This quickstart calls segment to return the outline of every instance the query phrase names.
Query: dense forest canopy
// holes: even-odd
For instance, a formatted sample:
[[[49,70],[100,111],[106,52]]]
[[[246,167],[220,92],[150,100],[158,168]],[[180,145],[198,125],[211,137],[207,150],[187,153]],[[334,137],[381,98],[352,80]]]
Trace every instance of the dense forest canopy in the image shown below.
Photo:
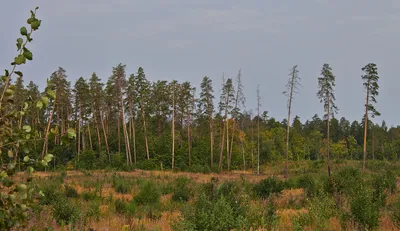
[[[259,134],[261,164],[270,161],[285,159],[285,150],[287,119],[269,117],[267,110],[257,113],[257,109],[245,108],[246,100],[243,92],[246,75],[239,70],[237,76],[233,78],[223,77],[223,86],[214,86],[212,78],[205,76],[200,86],[193,86],[190,82],[164,81],[166,80],[149,81],[144,69],[139,67],[136,73],[125,73],[126,65],[118,64],[110,70],[110,76],[103,80],[95,73],[87,77],[81,77],[74,82],[70,82],[66,70],[60,67],[51,74],[48,80],[56,95],[57,102],[50,101],[48,110],[43,112],[32,111],[23,117],[23,122],[29,124],[43,132],[52,115],[51,124],[55,126],[60,134],[66,134],[69,128],[74,128],[77,132],[77,139],[61,149],[58,145],[62,143],[57,134],[50,134],[48,148],[55,155],[54,166],[62,165],[91,164],[90,168],[100,168],[105,165],[132,164],[145,168],[171,168],[172,136],[172,113],[174,110],[174,155],[175,167],[186,169],[190,166],[217,168],[221,170],[233,169],[254,168],[257,164],[257,147]],[[288,151],[288,160],[327,159],[327,145],[326,116],[316,115],[302,123],[297,115],[290,122],[290,139]],[[343,117],[337,119],[333,113],[330,122],[330,152],[333,159],[363,159],[364,117],[357,121],[350,121]],[[375,123],[372,118],[368,116],[367,139],[367,159],[397,159],[400,148],[400,127],[388,127],[384,121],[380,124]],[[38,99],[43,94],[34,82],[25,83],[22,76],[14,81],[16,87],[15,106],[20,108],[26,98]],[[38,156],[42,151],[42,145],[37,145],[34,151]],[[258,121],[260,130],[258,134]]]

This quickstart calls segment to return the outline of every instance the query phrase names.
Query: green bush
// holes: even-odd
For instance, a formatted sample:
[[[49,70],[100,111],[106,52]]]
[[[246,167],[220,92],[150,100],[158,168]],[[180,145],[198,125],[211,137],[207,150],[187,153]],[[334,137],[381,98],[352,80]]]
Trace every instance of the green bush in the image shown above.
[[[190,180],[188,178],[184,177],[180,177],[175,180],[175,184],[174,191],[172,196],[172,200],[181,202],[183,201],[187,201],[190,199],[191,193],[189,186],[189,184]]]
[[[304,190],[304,192],[307,197],[312,197],[317,195],[318,191],[318,186],[316,180],[310,175],[303,175],[299,177],[296,182],[296,187],[305,189]]]
[[[376,203],[374,203],[374,199],[369,189],[364,188],[358,192],[350,202],[350,208],[351,214],[354,220],[361,229],[364,230],[366,229],[369,230],[373,229],[379,226],[379,205]]]
[[[61,198],[56,201],[53,206],[53,216],[58,224],[60,225],[65,224],[74,224],[77,219],[79,219],[80,213],[78,206],[77,206],[71,201],[64,198]]]
[[[100,214],[100,212],[99,203],[95,202],[94,203],[90,203],[86,211],[85,212],[85,218],[93,218],[97,221],[99,220],[101,212]]]
[[[344,168],[337,172],[333,174],[331,178],[326,180],[326,191],[331,193],[335,192],[349,196],[352,196],[358,193],[359,190],[363,183],[363,179],[360,170],[352,167],[344,167]]]
[[[60,182],[54,181],[48,180],[50,181],[45,181],[40,187],[42,191],[44,196],[39,198],[39,204],[44,205],[50,205],[56,202],[59,198],[63,197],[63,196],[60,190],[61,186]]]
[[[79,195],[76,189],[75,188],[68,185],[66,185],[64,186],[65,192],[65,196],[69,198],[78,198],[79,196]]]
[[[125,194],[129,193],[130,189],[130,184],[123,178],[114,176],[113,178],[113,182],[112,183],[113,187],[117,193]]]
[[[81,197],[82,199],[86,201],[90,201],[95,200],[99,198],[97,195],[96,191],[84,191],[86,192],[82,192]]]
[[[82,151],[79,155],[79,161],[77,162],[79,170],[80,169],[87,169],[89,170],[94,169],[96,168],[97,158],[98,160],[96,153],[92,150],[84,150],[86,151]]]
[[[159,203],[160,199],[160,193],[158,190],[158,189],[152,181],[149,181],[145,183],[139,193],[139,194],[134,197],[134,201],[139,205],[153,205]]]
[[[398,198],[396,202],[392,204],[391,203],[390,210],[391,220],[395,223],[398,228],[400,229],[400,198]]]
[[[123,200],[119,199],[118,199],[114,201],[114,205],[116,213],[120,214],[133,215],[136,209],[136,206],[134,202],[127,202]]]
[[[396,181],[397,183],[396,176],[390,171],[386,171],[373,176],[372,180],[373,196],[374,202],[376,202],[381,207],[385,206],[386,202],[387,194],[386,196],[386,191],[393,193],[396,188]]]
[[[258,184],[254,185],[254,191],[256,195],[264,199],[268,198],[270,195],[275,194],[280,194],[284,188],[284,183],[278,180],[274,177],[269,177],[269,178],[261,180]]]

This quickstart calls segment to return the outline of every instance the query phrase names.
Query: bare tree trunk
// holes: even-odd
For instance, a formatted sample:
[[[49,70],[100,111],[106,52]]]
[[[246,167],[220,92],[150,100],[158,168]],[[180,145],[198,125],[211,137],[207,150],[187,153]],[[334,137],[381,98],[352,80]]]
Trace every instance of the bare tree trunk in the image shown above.
[[[46,130],[44,142],[42,152],[41,158],[44,158],[45,153],[47,153],[48,145],[47,147],[48,142],[48,138],[50,129],[50,125],[51,125],[52,118],[54,114],[56,103],[56,99],[54,99],[54,102],[52,111],[49,118]]]
[[[260,121],[259,112],[258,114],[258,118],[257,133],[258,133],[257,136],[258,136],[257,139],[258,139],[257,144],[257,151],[258,155],[257,160],[257,173],[259,176],[260,172]]]
[[[213,166],[213,161],[214,145],[213,128],[213,120],[212,115],[209,115],[209,119],[210,133],[210,152],[211,170]]]
[[[118,153],[121,153],[121,146],[120,131],[120,123],[121,123],[120,121],[121,117],[118,117],[117,129],[118,143]]]
[[[132,103],[130,100],[129,105],[130,122],[130,137],[132,138],[133,142],[134,159],[134,163],[136,164],[136,146],[136,141],[135,126],[134,122],[133,109]]]
[[[122,94],[120,97],[121,115],[120,113],[123,127],[124,140],[125,144],[126,154],[127,164],[132,164],[132,160],[130,148],[130,144],[128,134],[126,125],[125,120],[125,110],[124,108]]]
[[[251,120],[251,167],[254,172],[254,125],[252,117],[250,118]]]
[[[146,153],[148,161],[150,159],[149,152],[148,140],[147,129],[146,125],[145,112],[144,108],[143,101],[141,101],[141,105],[142,115],[144,130],[145,139]]]
[[[372,156],[374,161],[375,159],[375,154],[374,156],[375,150],[375,137],[373,133],[372,136]]]
[[[222,171],[223,167],[223,155],[224,149],[225,133],[225,124],[222,120],[221,132],[222,130],[222,135],[220,145],[221,143],[220,151],[219,166],[219,170]]]
[[[107,133],[106,130],[106,126],[105,126],[102,113],[100,111],[100,118],[103,132],[104,136],[104,138],[105,142],[108,155],[109,161],[110,163],[111,161],[111,155],[108,143]]]
[[[187,109],[187,131],[188,135],[187,133],[188,151],[188,155],[189,167],[191,167],[191,141],[190,124],[191,124],[190,121],[190,111],[188,107]]]
[[[175,86],[173,86],[172,101],[172,125],[171,129],[172,137],[172,161],[171,166],[172,164],[172,170],[174,170],[175,160],[174,161],[175,155]]]
[[[330,178],[331,174],[330,159],[330,99],[328,99],[328,105],[327,122],[327,149],[328,165],[328,175]]]
[[[93,146],[91,134],[90,128],[90,124],[88,122],[88,135],[89,139],[90,149],[93,150]]]
[[[81,133],[80,126],[81,128],[80,119],[79,117],[77,125],[78,135],[78,140],[77,149],[78,161],[79,159],[79,158],[81,150]]]
[[[368,118],[368,113],[369,95],[369,91],[367,91],[366,102],[365,116],[364,127],[364,136],[363,153],[363,162],[362,171],[364,174],[365,170],[365,167],[367,155],[367,136]]]

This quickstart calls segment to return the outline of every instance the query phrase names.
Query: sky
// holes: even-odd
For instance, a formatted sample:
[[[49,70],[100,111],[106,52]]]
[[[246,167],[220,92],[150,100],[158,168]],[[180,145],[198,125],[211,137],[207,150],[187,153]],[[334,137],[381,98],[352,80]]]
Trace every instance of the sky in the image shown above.
[[[330,64],[336,77],[336,102],[339,109],[338,118],[343,116],[351,120],[360,120],[364,112],[365,95],[361,78],[361,68],[372,61],[378,65],[380,91],[376,107],[383,115],[372,120],[380,124],[383,119],[389,125],[400,125],[397,91],[400,81],[397,70],[400,59],[400,0],[301,0],[254,0],[250,1],[234,0],[72,0],[65,1],[47,0],[34,1],[21,0],[5,0],[0,3],[1,12],[0,17],[0,69],[9,68],[16,51],[15,41],[19,34],[19,29],[30,15],[29,10],[39,5],[38,18],[43,20],[40,29],[34,33],[34,41],[29,46],[35,59],[22,68],[26,85],[31,80],[43,87],[46,79],[60,66],[67,70],[68,79],[73,82],[81,76],[89,78],[94,71],[105,81],[111,75],[112,67],[120,63],[127,64],[127,73],[136,73],[138,67],[143,67],[148,79],[152,81],[162,79],[166,80],[191,81],[199,91],[201,79],[207,75],[213,80],[215,93],[219,93],[222,84],[221,76],[236,78],[238,69],[242,70],[246,100],[246,109],[256,111],[256,87],[260,84],[261,111],[267,110],[270,116],[282,121],[287,115],[286,98],[283,94],[291,67],[297,64],[302,85],[293,102],[293,114],[298,115],[303,122],[316,114],[323,115],[323,106],[316,97],[317,81],[324,63]]]

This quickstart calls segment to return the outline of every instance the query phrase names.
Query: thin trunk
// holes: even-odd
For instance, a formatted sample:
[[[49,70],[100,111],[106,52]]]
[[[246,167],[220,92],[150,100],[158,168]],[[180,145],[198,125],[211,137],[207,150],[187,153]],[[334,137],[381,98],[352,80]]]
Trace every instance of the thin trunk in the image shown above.
[[[187,134],[188,132],[187,136],[188,148],[188,153],[189,167],[191,167],[191,141],[190,124],[190,111],[188,107],[187,109]]]
[[[50,128],[51,123],[53,115],[54,115],[56,103],[56,99],[54,99],[54,102],[52,111],[49,118],[46,130],[44,142],[42,152],[41,158],[44,158],[45,153],[47,153],[48,145],[47,146],[48,140],[48,139]]]
[[[285,173],[285,177],[288,178],[288,170],[289,166],[288,162],[289,156],[289,142],[290,124],[291,108],[293,96],[293,92],[295,81],[295,73],[294,71],[292,77],[291,81],[290,94],[289,98],[288,111],[287,129],[286,140],[286,156]]]
[[[174,161],[175,155],[175,86],[173,87],[172,100],[172,124],[171,128],[172,138],[172,161],[171,166],[172,164],[172,170],[174,170],[175,160]]]
[[[126,153],[127,164],[132,164],[132,159],[131,157],[130,144],[127,129],[125,121],[125,110],[124,108],[122,94],[120,97],[121,110],[121,114],[120,112],[122,122],[124,138]]]
[[[221,132],[222,130],[222,135],[220,145],[221,143],[220,151],[219,166],[219,170],[222,171],[223,167],[223,155],[224,149],[225,133],[225,124],[222,120]]]
[[[369,90],[367,90],[366,103],[364,127],[364,136],[363,153],[363,162],[362,171],[364,174],[365,170],[365,167],[367,155],[367,135],[368,117],[368,113],[369,95]]]
[[[142,115],[144,130],[145,140],[146,151],[146,155],[148,160],[150,159],[149,152],[148,140],[147,129],[146,125],[145,112],[144,108],[143,101],[141,101],[141,105]]]
[[[100,118],[103,132],[104,136],[104,138],[105,142],[108,155],[109,161],[110,163],[111,161],[111,155],[108,143],[107,132],[106,133],[106,128],[103,118],[101,111],[100,112]]]
[[[121,153],[121,145],[120,130],[120,123],[121,123],[120,121],[121,117],[118,117],[117,128],[118,145],[118,153]]]
[[[225,111],[226,133],[226,145],[227,151],[226,149],[227,154],[227,158],[228,172],[230,169],[230,165],[229,148],[229,128],[228,111],[228,102],[229,92],[226,93],[225,106]]]
[[[328,165],[328,174],[329,178],[331,174],[330,161],[330,97],[328,100],[328,106],[327,123],[327,149]]]
[[[257,143],[257,154],[258,152],[257,157],[258,155],[257,160],[257,174],[260,174],[260,117],[258,112],[258,116],[257,133],[257,137],[258,135],[257,140],[258,138]]]
[[[233,148],[234,138],[235,134],[236,122],[237,115],[236,114],[236,110],[235,110],[232,123],[232,131],[230,147],[229,156],[229,168],[231,163],[232,158]],[[230,167],[228,170],[229,171]]]
[[[375,159],[375,154],[374,156],[375,150],[375,137],[373,133],[372,136],[372,156],[374,161]]]
[[[79,159],[79,158],[81,150],[81,133],[80,126],[81,128],[80,119],[79,117],[77,125],[78,136],[77,139],[78,137],[77,149],[78,161]]]
[[[213,166],[213,157],[214,159],[213,155],[214,147],[213,149],[214,144],[213,129],[213,121],[212,114],[210,114],[209,117],[210,134],[210,156],[211,170]]]
[[[254,128],[253,119],[251,118],[250,117],[251,121],[251,167],[254,172]]]
[[[132,103],[133,102],[129,101],[129,106],[130,122],[130,137],[132,137],[133,142],[134,158],[134,162],[136,165],[136,141],[135,126],[134,122],[133,109]]]
[[[93,150],[93,146],[92,141],[90,127],[90,123],[88,123],[88,133],[89,141],[90,149]]]

